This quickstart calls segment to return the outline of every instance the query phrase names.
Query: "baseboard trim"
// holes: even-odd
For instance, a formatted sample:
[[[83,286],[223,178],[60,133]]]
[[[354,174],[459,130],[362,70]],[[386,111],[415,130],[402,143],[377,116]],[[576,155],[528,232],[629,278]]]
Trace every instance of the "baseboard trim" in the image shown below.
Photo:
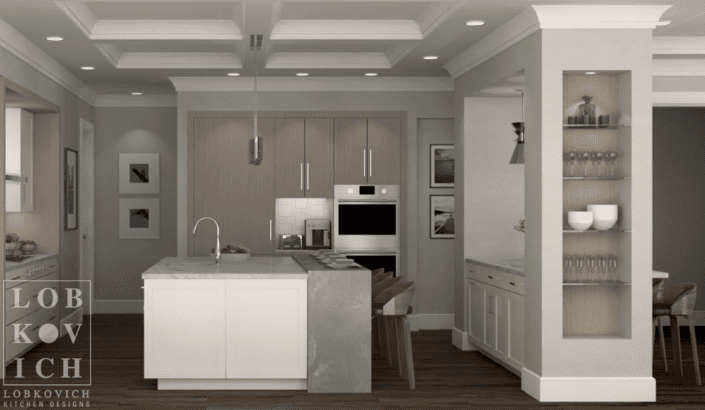
[[[158,379],[157,390],[260,390],[307,390],[307,379]]]
[[[93,313],[102,314],[140,314],[144,313],[144,300],[102,300],[94,299]]]
[[[474,345],[469,342],[468,334],[457,328],[453,326],[452,331],[452,342],[454,346],[464,351],[475,351],[479,349]]]
[[[417,314],[415,315],[408,315],[408,318],[411,331],[426,330],[450,330],[454,327],[455,314]]]
[[[522,368],[521,381],[522,390],[541,402],[656,402],[656,380],[652,377],[541,377],[525,367]]]
[[[67,333],[66,329],[65,324],[72,323],[70,324],[77,323],[83,323],[83,309],[79,308],[65,318],[60,321],[60,337],[64,337]]]

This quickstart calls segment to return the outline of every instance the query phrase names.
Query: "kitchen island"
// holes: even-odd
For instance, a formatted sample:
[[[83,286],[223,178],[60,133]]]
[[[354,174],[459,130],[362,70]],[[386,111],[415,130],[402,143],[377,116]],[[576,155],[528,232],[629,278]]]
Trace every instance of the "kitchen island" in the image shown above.
[[[145,378],[156,378],[158,389],[208,389],[231,390],[270,389],[303,390],[313,393],[371,392],[370,271],[366,269],[338,270],[323,270],[286,256],[253,256],[248,261],[214,263],[207,257],[165,258],[142,274],[145,284]]]

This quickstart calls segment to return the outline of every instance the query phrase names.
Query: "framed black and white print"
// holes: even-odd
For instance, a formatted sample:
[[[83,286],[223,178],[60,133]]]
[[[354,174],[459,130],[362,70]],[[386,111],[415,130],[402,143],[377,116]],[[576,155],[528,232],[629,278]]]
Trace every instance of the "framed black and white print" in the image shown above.
[[[122,152],[119,156],[119,194],[159,194],[160,179],[159,166],[159,154],[124,154]]]
[[[160,219],[159,198],[119,198],[119,239],[159,239],[160,233]]]
[[[77,229],[78,213],[78,155],[77,151],[69,148],[65,148],[65,153],[64,192],[65,203],[64,212],[64,230],[73,230]]]
[[[454,145],[430,144],[430,169],[431,187],[435,187],[454,188]]]
[[[430,238],[454,238],[454,226],[455,222],[454,218],[455,208],[455,195],[430,195]]]

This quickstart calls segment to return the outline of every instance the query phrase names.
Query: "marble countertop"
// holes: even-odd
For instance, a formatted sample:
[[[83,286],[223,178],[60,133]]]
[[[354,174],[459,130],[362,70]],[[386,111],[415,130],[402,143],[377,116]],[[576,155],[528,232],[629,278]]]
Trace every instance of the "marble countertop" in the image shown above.
[[[485,259],[465,258],[466,262],[472,263],[500,271],[524,277],[524,272],[523,259],[500,259],[496,260],[490,259]],[[514,265],[522,265],[520,266],[512,266]]]
[[[281,279],[296,278],[308,278],[308,273],[290,256],[252,256],[249,260],[234,262],[222,262],[218,266],[208,257],[166,257],[150,268],[142,274],[142,279],[230,279],[234,278],[241,279],[266,279],[277,278]]]
[[[56,256],[56,254],[35,254],[37,255],[32,255],[32,257],[19,262],[5,261],[5,272],[12,270],[24,267],[25,266],[37,262]]]

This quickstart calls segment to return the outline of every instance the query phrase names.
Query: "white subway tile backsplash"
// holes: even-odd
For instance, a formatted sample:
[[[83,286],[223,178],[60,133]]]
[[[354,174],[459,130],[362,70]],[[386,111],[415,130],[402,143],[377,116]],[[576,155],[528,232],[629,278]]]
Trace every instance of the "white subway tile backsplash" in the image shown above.
[[[305,219],[329,219],[331,216],[332,200],[325,198],[280,198],[276,200],[276,233],[277,237],[282,234],[305,234]]]

